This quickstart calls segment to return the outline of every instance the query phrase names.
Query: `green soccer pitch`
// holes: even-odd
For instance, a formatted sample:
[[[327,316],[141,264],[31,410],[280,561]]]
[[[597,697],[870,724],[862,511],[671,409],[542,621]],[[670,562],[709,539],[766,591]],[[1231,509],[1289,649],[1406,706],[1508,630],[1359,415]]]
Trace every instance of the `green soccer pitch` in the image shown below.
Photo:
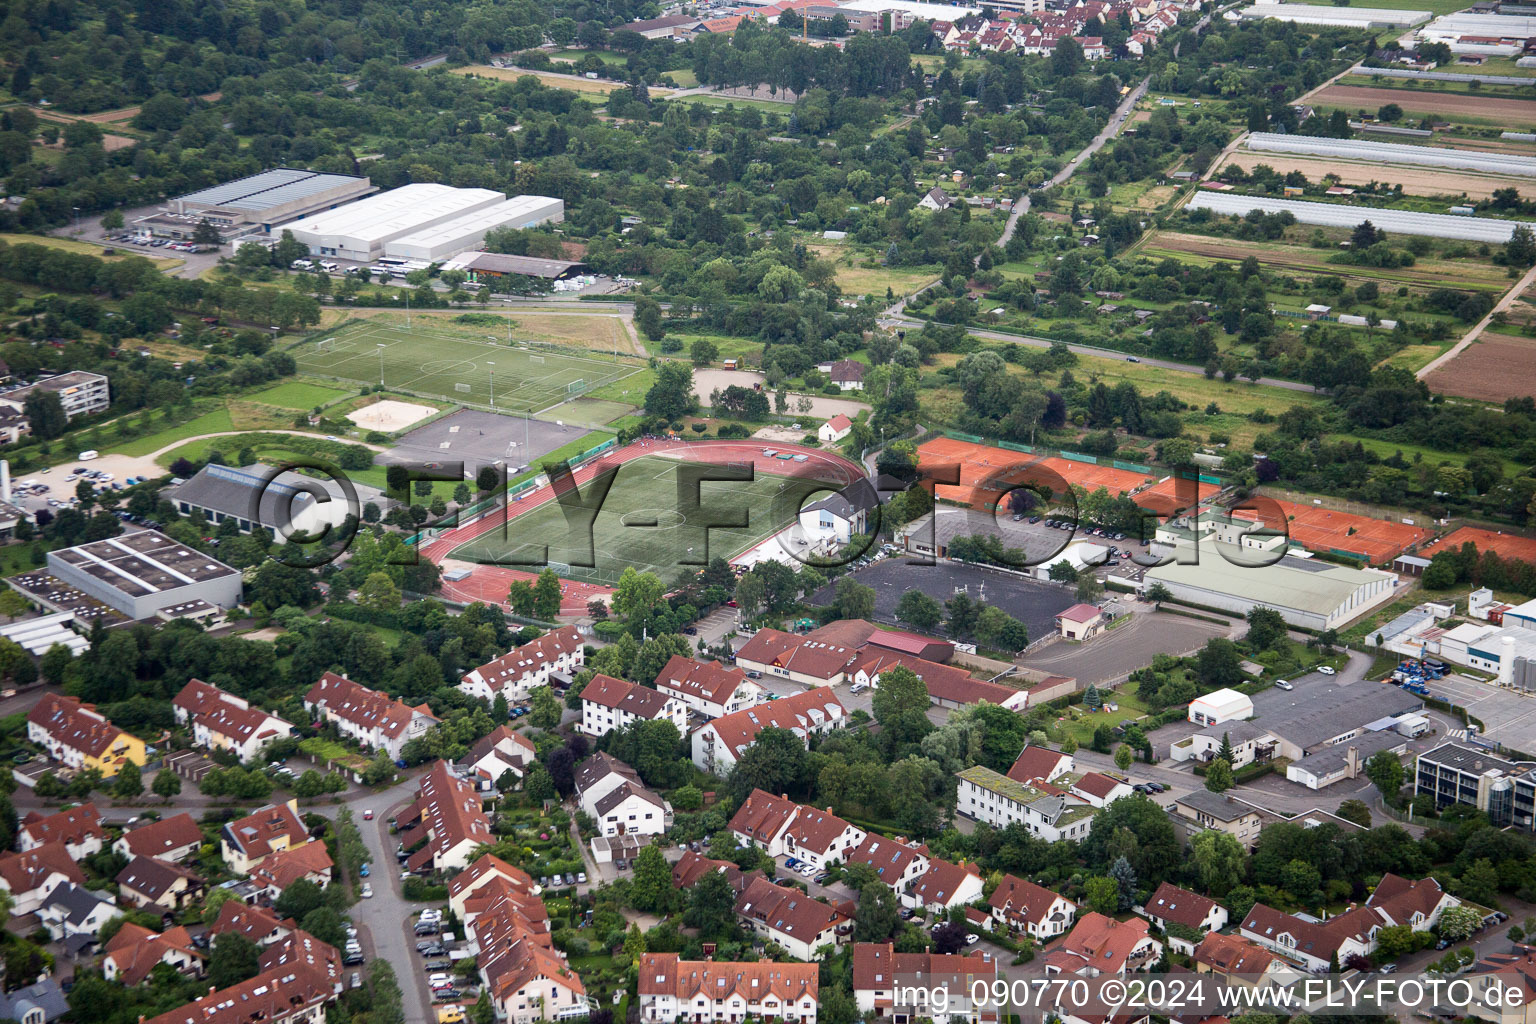
[[[640,372],[639,364],[515,345],[488,336],[480,339],[431,327],[362,322],[311,338],[290,350],[301,374],[363,384],[380,383],[392,390],[486,408],[538,412],[605,384]]]
[[[788,478],[757,473],[752,481],[703,481],[697,499],[703,510],[686,517],[679,509],[689,503],[678,498],[679,468],[688,463],[657,456],[644,456],[621,464],[591,528],[593,567],[570,564],[585,558],[586,527],[569,522],[564,508],[545,489],[543,502],[520,514],[516,501],[510,506],[505,538],[498,527],[455,548],[449,558],[537,571],[538,565],[512,563],[511,558],[539,559],[546,544],[548,562],[564,578],[612,586],[626,567],[653,572],[669,583],[689,558],[693,568],[703,567],[706,549],[705,522],[746,522],[742,527],[711,526],[707,532],[708,557],[730,558],[793,524],[804,488]],[[581,484],[584,496],[592,484]]]

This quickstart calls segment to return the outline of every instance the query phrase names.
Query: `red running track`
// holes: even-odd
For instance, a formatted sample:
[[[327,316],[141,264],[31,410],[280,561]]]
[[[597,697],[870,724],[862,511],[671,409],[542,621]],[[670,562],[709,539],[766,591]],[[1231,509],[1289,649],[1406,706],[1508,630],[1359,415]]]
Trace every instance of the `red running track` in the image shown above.
[[[756,470],[771,475],[784,475],[787,468],[814,465],[839,471],[844,485],[863,475],[862,469],[854,462],[834,453],[795,445],[769,445],[773,450],[807,455],[806,464],[762,456],[765,443],[742,441],[676,441],[658,439],[637,441],[610,452],[574,472],[575,484],[583,485],[601,471],[647,455],[681,453],[684,461],[720,464],[751,462]],[[487,603],[507,608],[506,599],[512,582],[536,580],[538,572],[465,562],[474,568],[471,576],[458,582],[443,581],[443,595],[455,601]],[[421,555],[440,567],[454,549],[503,525],[502,509],[490,509],[482,517],[438,536],[421,550]],[[586,616],[589,601],[612,595],[612,587],[563,579],[561,617]],[[505,508],[506,523],[554,498],[554,488],[543,486]]]

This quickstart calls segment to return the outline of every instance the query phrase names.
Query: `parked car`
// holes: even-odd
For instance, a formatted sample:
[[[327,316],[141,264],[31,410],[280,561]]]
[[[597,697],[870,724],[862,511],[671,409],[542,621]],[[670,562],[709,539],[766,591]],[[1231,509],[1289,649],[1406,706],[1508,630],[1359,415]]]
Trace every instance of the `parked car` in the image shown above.
[[[370,876],[371,869],[369,864],[365,862],[360,866],[359,873],[360,877],[366,878]]]
[[[433,991],[433,1000],[439,1002],[458,1000],[461,996],[460,990],[451,987]]]
[[[1328,676],[1332,676],[1336,674],[1336,671],[1333,667],[1324,665],[1319,667],[1317,671],[1321,674]]]
[[[418,952],[426,956],[441,956],[446,955],[447,949],[440,943],[434,942],[427,945],[424,949],[418,943]]]
[[[416,943],[416,949],[418,953],[423,953],[430,948],[440,944],[433,940],[424,940]]]
[[[1284,679],[1280,679],[1275,682],[1276,689],[1277,688],[1284,691],[1293,691],[1294,687],[1290,682]]]
[[[370,809],[364,809],[363,816],[364,820],[373,820],[374,816],[374,812]]]
[[[357,954],[347,954],[343,960],[343,965],[348,966],[355,966],[364,963],[365,958],[359,953]]]
[[[446,960],[436,960],[427,962],[423,968],[428,971],[446,970],[450,969],[452,965],[450,961]]]
[[[628,861],[625,859],[619,859],[615,861],[616,869],[621,872],[627,870],[628,866]]]
[[[965,943],[967,945],[974,945],[979,941],[980,937],[977,933],[970,933],[966,936]]]
[[[588,882],[588,878],[585,872],[579,872],[577,875],[577,880],[578,884],[585,884]]]
[[[361,889],[360,894],[361,898],[372,898],[373,892],[371,884],[364,884]]]

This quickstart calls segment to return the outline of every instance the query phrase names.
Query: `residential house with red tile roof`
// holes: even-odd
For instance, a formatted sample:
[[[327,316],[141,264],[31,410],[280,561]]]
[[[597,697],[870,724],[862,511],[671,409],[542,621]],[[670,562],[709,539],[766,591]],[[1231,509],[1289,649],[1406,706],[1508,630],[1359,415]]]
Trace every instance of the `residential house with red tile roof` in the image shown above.
[[[762,729],[771,727],[791,730],[808,748],[810,736],[825,734],[844,725],[847,717],[846,709],[830,689],[814,688],[715,719],[695,730],[691,737],[694,764],[707,773],[723,778],[729,774],[742,754],[751,746]]]
[[[648,953],[641,956],[638,972],[639,1019],[647,1024],[673,1024],[679,1020],[694,1024],[733,1024],[745,1020],[779,1020],[815,1024],[819,994],[819,966],[808,963],[701,961],[683,961],[676,953]]]
[[[129,761],[142,766],[146,759],[143,741],[116,727],[91,704],[84,704],[77,698],[46,692],[27,715],[27,736],[30,741],[44,748],[50,758],[74,770],[97,768],[105,778],[113,778],[122,766]]]
[[[804,861],[821,870],[834,861],[841,861],[846,853],[860,844],[867,835],[864,831],[832,813],[830,809],[822,810],[801,805],[784,837],[784,854]]]
[[[818,439],[823,443],[830,444],[841,440],[847,436],[851,430],[852,422],[848,417],[842,414],[836,414],[818,429]]]
[[[682,736],[687,732],[687,710],[682,701],[653,689],[599,673],[593,676],[581,692],[582,720],[578,728],[588,735],[596,737],[605,735],[612,730],[621,729],[636,721],[671,721]]]
[[[133,907],[157,910],[163,913],[175,913],[201,898],[206,888],[205,882],[197,873],[177,864],[148,857],[136,857],[118,873],[115,880],[121,900]]]
[[[1026,745],[1006,774],[1008,778],[1027,784],[1040,782],[1051,783],[1059,776],[1074,770],[1074,760],[1072,755],[1038,745]]]
[[[1065,933],[1078,909],[1076,904],[1052,890],[1009,874],[996,887],[988,901],[992,920],[1009,931],[1028,934],[1038,941],[1047,941]]]
[[[756,934],[783,947],[790,957],[804,961],[818,960],[817,950],[825,946],[834,946],[844,941],[853,928],[851,918],[824,902],[812,898],[798,888],[777,885],[764,878],[755,878],[737,899],[735,910],[738,917],[747,928]]]
[[[760,789],[755,789],[735,812],[728,826],[739,842],[757,846],[774,858],[785,854],[785,840],[789,829],[801,806],[783,796],[774,796]]]
[[[323,842],[313,842],[282,851],[266,859],[251,872],[251,881],[260,888],[265,898],[275,901],[285,889],[301,879],[308,880],[324,890],[332,880],[334,864]]]
[[[557,1020],[586,1014],[589,999],[580,978],[557,952],[538,943],[531,934],[518,928],[495,929],[495,915],[484,915],[475,925],[475,945],[478,950],[479,973],[493,1004],[498,1019],[512,1024],[529,1024],[537,1020]]]
[[[1148,922],[1139,918],[1121,921],[1090,911],[1079,919],[1069,934],[1046,950],[1043,957],[1046,974],[1066,974],[1090,978],[1102,975],[1120,975],[1149,968],[1161,958],[1162,944],[1150,937]]]
[[[259,947],[264,947],[283,940],[296,930],[296,924],[290,919],[282,920],[269,908],[245,904],[237,900],[230,900],[221,905],[217,919],[209,929],[210,937],[228,933],[238,934],[250,940]]]
[[[141,1024],[254,1024],[323,1024],[325,1005],[336,996],[334,983],[319,971],[299,966],[284,966],[257,974],[253,977],[223,989],[217,989],[194,1001],[150,1019]]]
[[[1132,795],[1134,791],[1130,784],[1097,772],[1086,772],[1068,785],[1068,791],[1093,807],[1101,809],[1116,800]]]
[[[860,862],[873,869],[880,880],[899,893],[904,891],[928,870],[928,858],[925,847],[887,838],[876,833],[867,833],[859,844],[846,852],[843,858],[844,866]]]
[[[832,686],[844,681],[848,664],[856,654],[855,647],[811,639],[773,629],[759,629],[736,653],[738,667],[810,686]]]
[[[731,861],[713,859],[685,848],[679,860],[672,865],[672,879],[674,888],[681,890],[691,889],[709,874],[718,873],[724,874],[730,884],[738,891],[745,887],[743,874],[737,865]]]
[[[548,684],[553,674],[573,676],[585,666],[585,646],[579,630],[573,626],[561,626],[465,674],[458,684],[458,689],[470,696],[492,703],[497,696],[503,696],[510,704],[526,700],[534,688]]]
[[[462,920],[465,915],[462,903],[476,891],[498,878],[531,895],[538,895],[540,888],[532,877],[522,870],[490,854],[484,854],[464,870],[454,875],[449,882],[449,904],[455,915]]]
[[[298,814],[296,799],[285,803],[266,806],[244,817],[225,824],[221,831],[221,852],[227,866],[236,874],[246,875],[270,856],[313,841]]]
[[[975,865],[953,863],[930,856],[927,870],[912,883],[908,891],[899,898],[907,906],[924,909],[935,914],[968,904],[982,898],[984,889],[983,880],[979,870]]]
[[[171,702],[176,723],[190,727],[195,744],[212,750],[230,750],[243,763],[251,761],[269,742],[292,736],[292,726],[284,720],[252,706],[248,701],[195,678],[188,682]]]
[[[438,760],[421,779],[415,803],[396,817],[399,841],[410,855],[405,862],[405,868],[410,872],[444,871],[468,866],[472,855],[479,846],[494,842],[489,819],[483,810],[482,799],[473,785],[455,775],[447,761]]]
[[[1170,947],[1181,953],[1191,954],[1205,933],[1220,931],[1228,923],[1228,912],[1225,908],[1208,897],[1186,890],[1164,880],[1146,901],[1142,911],[1155,925],[1167,932]],[[1191,936],[1191,931],[1199,934]]]
[[[1267,987],[1272,984],[1288,985],[1304,976],[1306,972],[1295,963],[1254,942],[1239,935],[1224,934],[1213,931],[1205,936],[1195,947],[1191,957],[1195,972],[1221,975],[1229,984],[1240,984],[1250,987]]]
[[[519,784],[527,768],[536,758],[536,751],[531,741],[522,733],[515,730],[509,725],[503,724],[476,742],[465,756],[456,763],[467,770],[481,792],[493,789],[505,773],[510,771]]]
[[[677,698],[690,710],[710,719],[719,718],[756,705],[764,701],[764,688],[746,677],[741,667],[729,667],[719,662],[701,662],[675,654],[667,663],[655,680],[656,689],[663,694]]]
[[[202,951],[193,945],[190,933],[182,926],[172,927],[161,933],[131,922],[125,922],[105,947],[105,955],[100,964],[103,977],[132,988],[145,982],[154,968],[164,962],[179,973],[201,978],[205,965],[205,957]]]
[[[294,929],[287,935],[261,950],[258,961],[258,969],[263,972],[283,970],[295,970],[304,971],[329,981],[333,992],[338,995],[342,992],[342,955],[336,948],[300,929]]]
[[[1014,710],[1023,710],[1028,704],[1028,692],[974,678],[963,668],[924,660],[915,656],[867,644],[858,653],[848,668],[849,682],[878,688],[880,674],[896,667],[908,668],[923,681],[928,690],[930,700],[941,707],[954,708],[984,701]]]
[[[46,844],[26,852],[0,854],[0,887],[10,893],[13,901],[12,917],[21,917],[36,911],[50,898],[58,887],[65,884],[84,886],[87,880],[63,843]]]
[[[1368,955],[1375,950],[1381,928],[1398,925],[1425,932],[1435,926],[1444,910],[1460,904],[1458,899],[1445,892],[1433,878],[1412,880],[1389,874],[1384,875],[1365,905],[1354,907],[1321,922],[1304,919],[1255,903],[1239,929],[1241,935],[1315,970],[1325,969],[1334,958],[1341,965],[1353,954]]]
[[[853,948],[852,971],[855,1000],[861,1016],[896,1021],[931,1020],[938,1024],[986,1024],[1000,1020],[999,1002],[992,998],[992,986],[998,977],[997,958],[978,952],[971,955],[897,952],[891,943],[856,943]],[[947,992],[947,1000],[941,1001],[932,993]]]
[[[107,838],[99,812],[94,803],[89,802],[48,815],[35,811],[29,812],[21,821],[17,837],[19,849],[25,852],[51,842],[63,842],[72,858],[79,860],[101,851]]]
[[[333,724],[341,735],[357,742],[366,750],[384,750],[392,760],[398,760],[405,743],[423,735],[439,721],[426,704],[410,707],[397,699],[331,672],[325,672],[306,694],[302,702],[316,722]]]
[[[173,862],[180,862],[195,854],[206,840],[202,830],[190,814],[184,812],[156,821],[147,823],[124,833],[113,845],[113,850],[126,857],[145,856]]]
[[[462,901],[463,915],[459,920],[467,927],[478,925],[479,934],[488,937],[514,931],[528,933],[542,946],[552,947],[552,927],[545,904],[528,888],[500,875],[494,875],[482,885],[468,894]]]

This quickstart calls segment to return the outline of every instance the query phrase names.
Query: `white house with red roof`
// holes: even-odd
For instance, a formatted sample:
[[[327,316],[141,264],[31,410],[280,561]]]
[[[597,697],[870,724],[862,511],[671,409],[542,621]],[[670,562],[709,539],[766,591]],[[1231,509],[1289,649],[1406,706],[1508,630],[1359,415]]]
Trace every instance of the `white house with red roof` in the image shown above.
[[[1134,791],[1130,784],[1097,772],[1086,772],[1068,787],[1069,792],[1096,808],[1101,809],[1116,800],[1132,795]]]
[[[180,862],[195,854],[206,840],[201,829],[189,813],[182,813],[142,825],[123,834],[113,845],[114,850],[130,860],[136,856],[151,857],[172,862]]]
[[[841,440],[850,434],[853,421],[843,414],[836,414],[818,429],[818,439],[824,443],[830,444]]]
[[[782,946],[791,957],[806,962],[818,959],[818,950],[843,943],[852,930],[852,922],[848,915],[825,902],[811,898],[798,888],[777,885],[763,877],[755,877],[738,897],[735,908],[738,919],[753,932]]]
[[[1162,944],[1151,937],[1149,923],[1139,917],[1121,921],[1091,911],[1081,917],[1068,935],[1047,949],[1043,957],[1045,974],[1066,974],[1089,978],[1105,975],[1120,975],[1150,968],[1161,956]]]
[[[1025,784],[1050,783],[1061,776],[1074,771],[1075,763],[1072,755],[1040,745],[1026,745],[1006,774],[1008,778]]]
[[[19,848],[23,853],[51,842],[63,842],[71,857],[77,861],[101,851],[107,837],[100,814],[94,803],[89,802],[48,815],[35,811],[29,812],[21,821],[17,838]]]
[[[755,671],[810,686],[830,686],[844,681],[848,664],[856,654],[855,647],[810,639],[774,629],[766,628],[757,631],[736,653],[738,666],[748,671]]]
[[[405,863],[405,869],[412,872],[443,871],[466,867],[476,847],[494,842],[490,821],[483,808],[481,799],[474,785],[458,777],[446,761],[439,760],[421,779],[416,802],[396,817],[399,841],[409,855]]]
[[[506,772],[510,771],[516,779],[521,780],[529,764],[536,759],[536,750],[531,740],[504,723],[479,740],[457,764],[464,768],[482,791],[493,788]]]
[[[784,796],[774,796],[760,789],[755,789],[733,815],[728,826],[739,842],[756,846],[775,858],[785,853],[785,837],[799,810],[800,805]]]
[[[325,672],[303,698],[304,707],[318,721],[335,725],[339,733],[354,740],[368,750],[384,750],[392,760],[398,760],[406,743],[425,734],[439,720],[425,703],[412,708],[384,693],[369,688],[336,673]]]
[[[210,684],[194,678],[188,682],[172,701],[173,713],[178,724],[190,726],[195,744],[213,750],[229,750],[243,763],[250,761],[269,743],[292,736],[292,726],[286,721],[252,706],[249,702]]]
[[[675,953],[643,954],[638,969],[638,994],[641,1020],[649,1024],[673,1024],[679,1020],[696,1024],[733,1024],[742,1020],[795,1021],[799,1024],[816,1024],[820,970],[815,964],[770,962],[684,961]]]
[[[740,757],[754,742],[761,729],[772,727],[790,730],[808,747],[810,735],[827,733],[846,724],[847,711],[831,690],[819,687],[717,718],[692,733],[692,761],[703,771],[723,778],[727,776]]]
[[[492,661],[473,669],[462,677],[457,688],[468,695],[492,703],[497,696],[504,696],[508,702],[524,701],[535,687],[548,684],[553,674],[573,675],[581,670],[585,663],[585,647],[579,630],[573,626],[562,626]]]
[[[899,897],[905,905],[926,910],[931,913],[942,913],[956,907],[963,906],[982,898],[984,886],[980,871],[975,865],[954,863],[930,857],[927,870],[913,882],[907,892]]]
[[[921,952],[899,953],[891,943],[856,943],[853,952],[853,988],[858,1011],[867,1019],[898,1021],[932,1020],[937,1024],[991,1024],[1000,1018],[999,1001],[990,997],[991,988],[998,976],[997,959],[979,951],[968,955]],[[939,992],[947,993],[947,998],[939,998]]]
[[[1145,903],[1142,911],[1153,923],[1166,932],[1170,923],[1181,926],[1179,930],[1192,929],[1203,934],[1218,931],[1228,923],[1229,916],[1226,908],[1208,897],[1184,889],[1164,881]],[[1168,936],[1170,947],[1179,952],[1192,955],[1200,939],[1190,939],[1170,932]]]
[[[682,736],[687,732],[687,710],[682,701],[656,690],[599,673],[593,676],[581,692],[582,720],[578,728],[587,735],[597,737],[617,729],[622,729],[636,721],[671,721]]]
[[[820,871],[833,861],[841,861],[847,852],[862,843],[866,835],[865,831],[837,816],[830,809],[822,810],[801,805],[784,837],[784,854],[810,864]]]
[[[1064,933],[1071,924],[1077,909],[1076,904],[1052,890],[1010,874],[1005,877],[994,890],[989,902],[992,920],[1008,930],[1031,935],[1038,941],[1050,940]]]
[[[1076,603],[1054,616],[1060,636],[1070,640],[1086,640],[1097,634],[1105,625],[1104,617],[1101,609],[1092,604]]]
[[[885,837],[876,833],[868,833],[857,846],[847,851],[843,858],[844,866],[860,862],[872,868],[880,880],[898,892],[904,891],[928,870],[929,858],[924,847]]]
[[[658,692],[678,699],[690,710],[710,719],[719,718],[754,706],[764,701],[763,687],[747,678],[742,668],[727,666],[719,662],[701,662],[679,655],[674,655],[654,680]]]
[[[12,917],[21,917],[36,911],[49,900],[56,889],[65,884],[85,886],[86,877],[70,856],[64,844],[60,842],[45,845],[23,853],[7,853],[0,856],[0,887],[10,893],[13,901]]]

